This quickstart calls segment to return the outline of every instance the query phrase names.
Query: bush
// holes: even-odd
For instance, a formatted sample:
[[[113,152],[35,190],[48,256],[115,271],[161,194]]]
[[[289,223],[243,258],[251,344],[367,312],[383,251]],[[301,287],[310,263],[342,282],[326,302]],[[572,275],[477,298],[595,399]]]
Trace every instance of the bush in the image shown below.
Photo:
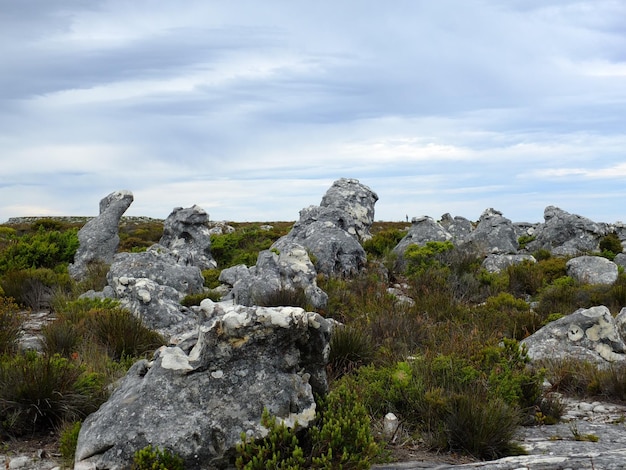
[[[232,233],[211,236],[211,254],[216,261],[220,269],[240,264],[244,264],[248,266],[255,265],[259,252],[270,248],[273,243],[279,238],[288,232],[288,227],[280,226],[275,226],[270,230],[263,230],[257,225],[251,225],[238,228]]]
[[[370,239],[363,242],[363,249],[369,254],[376,257],[382,257],[387,255],[402,239],[406,234],[406,232],[395,228],[389,228],[382,230],[374,235]]]
[[[32,351],[25,354],[3,359],[0,363],[0,420],[3,430],[13,435],[19,435],[37,430],[50,429],[64,420],[75,421],[83,418],[89,413],[95,411],[100,404],[90,396],[82,394],[74,387],[83,370],[73,362],[59,356],[40,356]]]
[[[202,292],[195,294],[187,294],[181,301],[181,305],[186,307],[197,306],[205,299],[209,299],[213,301],[217,302],[221,300],[221,294],[214,292]]]
[[[282,288],[265,294],[253,296],[252,302],[255,305],[266,307],[273,307],[288,306],[299,307],[308,310],[312,309],[303,288],[292,289],[288,288]]]
[[[408,246],[404,253],[404,257],[406,264],[406,274],[410,276],[419,274],[429,268],[442,266],[442,254],[453,249],[454,245],[449,241],[442,242],[432,241],[428,241],[423,247],[415,244]]]
[[[202,275],[204,280],[204,286],[210,289],[213,289],[220,286],[221,282],[219,281],[219,277],[222,271],[218,269],[208,269],[202,271]]]
[[[371,339],[366,333],[361,330],[351,326],[336,326],[333,330],[330,342],[330,351],[328,365],[329,371],[331,376],[337,378],[360,366],[369,364],[373,360],[375,353]]]
[[[132,470],[184,470],[184,463],[182,458],[165,449],[154,448],[150,445],[134,453]]]
[[[12,299],[0,296],[0,355],[15,353],[22,323],[22,319],[18,312],[18,307],[12,300]]]
[[[55,289],[70,290],[71,281],[67,272],[57,272],[48,268],[33,268],[7,272],[0,280],[0,284],[6,296],[10,296],[17,302],[25,307],[35,310],[50,307]]]
[[[611,232],[602,238],[599,243],[599,248],[603,256],[613,261],[616,255],[623,252],[623,248],[622,243],[619,237],[615,232]]]
[[[135,317],[130,311],[119,308],[113,309],[95,309],[90,311],[86,319],[86,331],[90,333],[92,337],[106,348],[110,357],[115,360],[119,360],[126,356],[138,357],[151,352],[165,344],[164,338],[156,332],[144,326],[141,320]]]
[[[78,421],[65,426],[60,435],[59,442],[59,451],[66,466],[71,467],[74,462],[78,437],[82,423]]]

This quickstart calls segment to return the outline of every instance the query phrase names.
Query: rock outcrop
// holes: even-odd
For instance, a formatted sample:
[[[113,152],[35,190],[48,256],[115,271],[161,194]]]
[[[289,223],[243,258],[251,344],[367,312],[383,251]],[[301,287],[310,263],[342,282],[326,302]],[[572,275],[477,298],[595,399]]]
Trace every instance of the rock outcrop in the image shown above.
[[[189,208],[176,207],[164,222],[163,234],[159,244],[169,249],[179,264],[196,266],[202,270],[216,268],[217,264],[211,254],[211,246],[210,231],[207,225],[209,218],[208,214],[199,206],[195,205]]]
[[[503,216],[501,212],[490,208],[484,211],[480,218],[477,226],[468,236],[466,240],[485,253],[502,254],[512,254],[517,252],[519,247],[517,240],[518,238],[516,230],[513,224],[510,220]]]
[[[528,356],[533,360],[545,359],[550,360],[575,359],[586,361],[603,366],[613,362],[620,362],[626,360],[626,345],[621,335],[620,327],[624,322],[626,308],[615,320],[606,306],[596,306],[586,309],[580,309],[571,314],[549,323],[521,342],[528,348]]]
[[[599,240],[610,232],[607,224],[596,223],[589,219],[581,216],[569,213],[555,206],[548,206],[544,211],[544,223],[539,225],[534,232],[535,240],[526,247],[531,251],[542,249],[549,250],[553,255],[575,256],[587,252],[597,251],[599,247]]]
[[[482,266],[487,272],[494,273],[498,273],[506,269],[510,266],[523,263],[525,262],[536,263],[536,259],[532,255],[522,254],[491,254],[484,259]]]
[[[164,347],[157,352],[153,361],[140,361],[133,366],[107,402],[85,420],[80,431],[76,452],[76,463],[86,468],[89,463],[103,469],[123,468],[132,458],[134,452],[150,444],[176,453],[184,459],[186,469],[219,468],[227,462],[242,433],[254,438],[262,438],[268,431],[259,423],[264,408],[291,426],[296,421],[305,427],[314,417],[316,409],[313,393],[325,393],[327,388],[325,371],[331,324],[318,314],[291,307],[270,308],[238,306],[228,302],[214,304],[206,300],[203,304],[208,319],[199,327],[197,341],[190,351],[175,347]]]
[[[111,193],[100,201],[98,216],[88,221],[78,232],[79,246],[74,258],[74,263],[69,265],[68,270],[73,279],[82,280],[87,276],[89,264],[94,262],[111,263],[119,245],[119,237],[118,230],[120,219],[133,201],[133,195],[130,191],[122,190]]]
[[[418,245],[422,246],[431,241],[435,241],[440,242],[452,240],[453,236],[439,223],[432,218],[427,216],[412,219],[412,224],[407,233],[400,241],[393,250],[394,253],[401,257],[410,245]]]
[[[582,283],[611,285],[618,279],[618,269],[617,264],[605,258],[598,256],[581,256],[568,260],[566,264],[567,275]]]
[[[295,298],[302,293],[313,308],[320,309],[326,306],[328,298],[327,294],[318,287],[316,279],[317,273],[304,247],[289,240],[285,240],[279,247],[272,250],[265,250],[259,253],[256,265],[250,268],[240,265],[223,270],[220,275],[220,281],[232,285],[232,296],[235,303],[248,306],[261,305],[269,301],[287,300],[290,295]]]
[[[367,187],[353,179],[340,179],[334,183],[323,198],[321,206],[310,206],[301,210],[299,221],[295,223],[290,233],[280,239],[271,247],[280,251],[288,243],[294,242],[304,247],[312,257],[318,273],[346,276],[358,273],[366,264],[366,253],[359,241],[370,237],[369,231],[374,215],[374,204],[379,197]]]

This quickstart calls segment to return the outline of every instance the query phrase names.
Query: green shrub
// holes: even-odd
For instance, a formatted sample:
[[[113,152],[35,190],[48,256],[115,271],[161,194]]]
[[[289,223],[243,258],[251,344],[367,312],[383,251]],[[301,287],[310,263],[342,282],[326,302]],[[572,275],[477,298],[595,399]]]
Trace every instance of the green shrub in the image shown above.
[[[328,365],[331,376],[335,377],[339,377],[352,370],[363,365],[369,364],[373,360],[375,353],[371,339],[363,330],[350,326],[336,326],[333,331],[330,342],[330,351]]]
[[[42,327],[42,335],[44,351],[49,355],[58,354],[65,357],[70,357],[71,354],[77,351],[82,339],[83,334],[77,325],[63,319],[58,319]]]
[[[387,228],[373,235],[370,239],[363,242],[363,249],[369,254],[375,257],[382,257],[389,253],[402,239],[406,234],[406,232],[395,228]]]
[[[73,228],[64,231],[48,230],[43,226],[39,226],[35,233],[27,234],[12,241],[0,254],[0,275],[9,271],[16,271],[34,268],[46,268],[53,269],[59,265],[66,265],[72,261],[79,244],[77,234],[77,229]]]
[[[115,360],[119,360],[125,356],[138,357],[150,352],[165,344],[164,338],[156,332],[144,326],[141,320],[134,316],[130,311],[120,308],[114,309],[95,309],[90,311],[86,319],[86,331],[90,333],[92,337],[106,348],[110,357]]]
[[[89,413],[94,411],[100,403],[96,403],[91,396],[81,394],[75,387],[76,382],[83,372],[82,368],[69,360],[58,356],[40,356],[32,351],[28,353],[2,359],[0,363],[0,422],[5,432],[14,435],[19,435],[37,430],[50,429],[62,421],[75,421],[85,417]]]
[[[611,232],[602,238],[599,243],[599,248],[603,256],[613,261],[616,255],[623,252],[623,248],[622,243],[619,237],[615,232]]]
[[[74,462],[76,449],[78,438],[82,423],[78,421],[65,426],[60,435],[59,442],[59,451],[64,462],[70,468]]]
[[[289,227],[279,226],[275,226],[270,230],[263,230],[257,225],[251,225],[238,228],[232,233],[211,236],[211,254],[216,261],[220,269],[240,264],[244,264],[248,266],[255,265],[259,252],[270,248],[273,243],[279,238],[287,233]]]
[[[298,432],[296,423],[295,429],[289,428],[283,423],[277,423],[277,419],[271,416],[267,410],[263,411],[261,422],[270,431],[263,440],[253,441],[242,432],[242,442],[237,446],[236,467],[240,469],[252,470],[257,469],[303,469],[307,468],[324,469],[336,468],[351,469],[367,469],[375,457],[381,453],[379,447],[375,442],[371,433],[370,419],[364,406],[359,401],[357,394],[344,385],[340,385],[323,399],[319,399],[315,424],[309,428]]]
[[[441,255],[453,249],[454,245],[449,241],[442,242],[434,241],[429,241],[423,247],[416,244],[409,245],[405,251],[403,256],[406,263],[406,274],[410,276],[422,273],[426,268],[443,266]]]
[[[203,292],[195,294],[187,294],[181,301],[181,305],[188,307],[195,306],[199,306],[203,299],[209,299],[215,302],[221,301],[221,294],[214,292],[208,291],[210,292]]]
[[[18,307],[11,298],[0,296],[0,355],[9,354],[13,353],[16,349],[22,323],[22,319],[18,312]]]
[[[165,449],[154,448],[150,445],[135,452],[133,459],[132,470],[184,470],[184,462],[181,457]]]
[[[50,307],[55,289],[69,290],[71,285],[71,281],[67,272],[57,272],[48,268],[34,268],[20,270],[10,271],[4,274],[0,280],[0,284],[6,296],[14,298],[19,304],[31,309],[37,309]]]
[[[202,275],[204,280],[204,286],[210,289],[218,288],[221,284],[219,277],[222,271],[218,269],[208,269],[202,271]]]
[[[294,289],[288,288],[282,288],[263,295],[254,295],[252,301],[254,305],[266,307],[272,307],[289,306],[300,307],[306,310],[312,310],[303,288],[298,288]]]
[[[237,455],[235,463],[238,469],[252,470],[279,469],[298,469],[305,468],[306,459],[295,430],[289,428],[282,422],[278,423],[276,417],[271,416],[267,409],[263,409],[261,423],[268,431],[268,435],[258,442],[251,439],[243,432],[241,436],[242,441],[236,448]]]
[[[519,237],[517,241],[518,241],[519,249],[521,250],[526,248],[526,245],[530,243],[536,239],[536,237],[535,236],[527,235],[523,235]]]

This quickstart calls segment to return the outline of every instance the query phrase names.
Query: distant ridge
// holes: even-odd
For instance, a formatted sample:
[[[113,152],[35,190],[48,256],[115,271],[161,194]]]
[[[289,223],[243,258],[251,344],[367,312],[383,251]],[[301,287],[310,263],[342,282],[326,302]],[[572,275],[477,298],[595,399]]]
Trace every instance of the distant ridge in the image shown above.
[[[73,224],[83,224],[92,219],[96,216],[30,216],[28,217],[13,217],[8,219],[3,225],[16,225],[28,223],[32,223],[43,220],[53,220]],[[145,216],[122,216],[121,221],[129,223],[163,222],[163,219],[157,219]]]

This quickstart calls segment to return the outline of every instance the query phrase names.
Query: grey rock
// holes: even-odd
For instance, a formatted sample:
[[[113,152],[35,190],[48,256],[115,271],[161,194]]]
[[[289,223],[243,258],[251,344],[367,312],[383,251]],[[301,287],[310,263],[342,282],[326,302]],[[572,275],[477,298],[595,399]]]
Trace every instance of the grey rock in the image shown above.
[[[367,186],[354,179],[341,178],[333,183],[324,195],[320,204],[321,207],[336,208],[348,213],[355,222],[355,234],[361,242],[371,238],[369,230],[374,220],[375,209],[374,206],[378,199],[378,195]]]
[[[519,246],[517,241],[518,237],[513,223],[498,211],[490,208],[483,212],[476,227],[467,238],[467,241],[473,245],[478,249],[488,254],[508,254],[517,253]]]
[[[473,229],[474,228],[470,220],[460,216],[456,216],[453,218],[448,212],[441,217],[440,225],[452,236],[453,242],[458,243],[465,241]]]
[[[278,297],[281,292],[303,292],[308,302],[316,309],[324,308],[328,300],[327,294],[318,287],[316,281],[317,273],[304,247],[288,239],[284,239],[281,243],[276,244],[272,250],[265,250],[259,253],[256,265],[245,271],[238,268],[232,272],[236,274],[232,292],[236,303],[249,306],[261,303],[265,300]],[[222,278],[231,277],[231,272]]]
[[[111,263],[119,245],[119,240],[118,230],[120,219],[133,201],[133,196],[130,191],[122,190],[111,193],[100,201],[98,216],[88,221],[78,232],[79,246],[74,258],[74,262],[68,266],[69,273],[75,280],[82,280],[87,276],[89,264],[94,262]]]
[[[236,229],[230,225],[229,225],[224,221],[214,221],[208,223],[209,231],[209,235],[220,235],[233,233]]]
[[[103,469],[117,469],[127,465],[135,451],[149,444],[170,450],[183,457],[186,469],[222,468],[231,455],[243,432],[252,438],[261,438],[268,432],[259,424],[264,407],[291,426],[296,421],[306,427],[315,415],[314,393],[327,393],[325,369],[331,325],[318,314],[291,307],[274,308],[248,307],[226,303],[213,304],[212,319],[199,327],[197,342],[188,355],[179,347],[160,348],[152,362],[143,360],[134,365],[107,402],[85,420],[80,431],[76,453],[76,464],[90,462]]]
[[[498,254],[491,254],[486,257],[481,266],[488,272],[493,273],[498,273],[506,269],[510,266],[523,263],[524,262],[536,263],[536,259],[532,255],[522,254],[506,254],[502,255]]]
[[[589,219],[581,216],[569,213],[555,206],[548,206],[544,211],[544,223],[538,226],[534,234],[536,239],[526,246],[531,251],[542,249],[549,250],[553,255],[575,256],[585,252],[598,251],[600,239],[609,233],[609,225],[600,223],[596,223]]]
[[[613,261],[616,265],[626,268],[626,253],[620,253],[616,255]]]
[[[606,306],[596,306],[588,309],[579,309],[571,314],[549,323],[521,342],[528,348],[528,356],[533,360],[578,359],[605,366],[612,362],[620,362],[626,359],[626,346],[623,340],[616,322]]]
[[[196,266],[203,270],[216,268],[217,264],[211,255],[211,234],[207,225],[209,218],[207,213],[200,206],[195,205],[189,208],[176,207],[164,222],[163,234],[159,244],[168,248],[179,264]]]
[[[218,278],[220,282],[227,284],[231,286],[234,286],[238,280],[250,275],[249,268],[243,264],[239,264],[222,270]]]
[[[435,241],[440,242],[452,240],[452,235],[440,224],[430,217],[426,216],[412,219],[412,224],[407,234],[394,248],[392,252],[402,257],[407,248],[411,245],[418,245],[423,246],[428,242]]]
[[[617,280],[618,274],[618,268],[615,263],[605,258],[597,256],[580,256],[567,261],[566,265],[567,275],[582,283],[593,284],[600,284],[611,285]]]

